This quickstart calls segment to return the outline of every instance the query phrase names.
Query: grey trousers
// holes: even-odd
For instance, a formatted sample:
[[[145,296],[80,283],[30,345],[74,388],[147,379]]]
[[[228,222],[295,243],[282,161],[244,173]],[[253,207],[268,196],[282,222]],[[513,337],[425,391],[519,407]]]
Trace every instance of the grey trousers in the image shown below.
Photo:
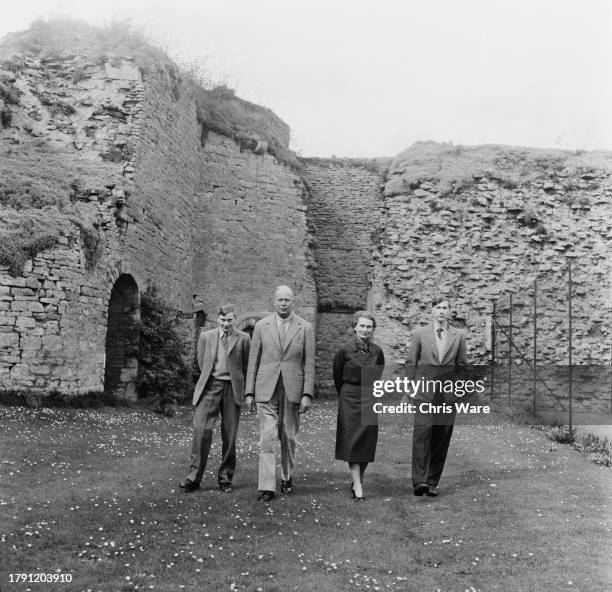
[[[259,468],[258,491],[275,491],[276,483],[276,466],[274,446],[277,436],[280,441],[281,447],[281,480],[289,480],[292,474],[295,462],[296,436],[299,430],[299,403],[293,403],[287,400],[281,376],[278,381],[270,401],[263,403],[257,403],[257,413],[260,424],[260,445]]]
[[[203,395],[195,410],[193,425],[194,431],[188,477],[193,482],[200,483],[205,469],[212,442],[213,428],[221,414],[222,455],[221,464],[218,470],[218,480],[219,484],[232,482],[236,466],[236,439],[240,415],[240,407],[235,402],[230,381],[222,381],[211,378],[206,384]]]

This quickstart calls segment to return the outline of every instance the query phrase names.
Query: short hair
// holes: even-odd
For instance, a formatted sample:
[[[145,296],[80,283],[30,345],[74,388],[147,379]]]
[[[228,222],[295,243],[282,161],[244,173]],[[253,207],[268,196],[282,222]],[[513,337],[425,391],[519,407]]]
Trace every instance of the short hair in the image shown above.
[[[232,313],[236,316],[236,310],[234,305],[230,303],[225,303],[227,304],[223,304],[218,307],[218,316],[225,315]]]
[[[278,293],[281,289],[290,291],[293,298],[295,299],[295,294],[293,290],[290,286],[286,285],[279,285],[276,289],[274,293],[274,297],[275,299]]]
[[[432,308],[438,305],[443,302],[448,302],[450,307],[451,302],[449,297],[443,294],[437,294],[432,298],[431,305]]]
[[[355,328],[360,318],[365,318],[371,320],[373,324],[373,328],[376,328],[376,320],[373,314],[366,310],[361,310],[354,313],[353,318],[352,327]]]

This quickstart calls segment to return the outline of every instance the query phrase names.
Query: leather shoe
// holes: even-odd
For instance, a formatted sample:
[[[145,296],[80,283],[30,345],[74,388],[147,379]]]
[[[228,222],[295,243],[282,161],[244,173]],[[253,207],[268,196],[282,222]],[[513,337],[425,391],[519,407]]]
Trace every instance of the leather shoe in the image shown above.
[[[192,492],[197,490],[200,488],[200,484],[189,479],[186,479],[186,480],[182,482],[178,485],[183,491],[188,492]]]
[[[283,494],[291,494],[294,490],[294,486],[293,486],[291,478],[289,480],[285,481],[286,480],[281,480],[281,484],[280,491]]]
[[[233,491],[232,483],[228,483],[224,482],[226,483],[220,483],[219,485],[219,489],[220,491],[225,493],[229,493]]]
[[[261,501],[268,502],[274,499],[275,495],[276,494],[272,491],[268,491],[264,490],[265,491],[261,491],[257,498],[258,501]]]
[[[418,483],[414,488],[414,495],[417,496],[422,496],[429,491],[429,486],[425,483]]]
[[[436,486],[430,485],[429,487],[428,485],[428,490],[425,494],[431,497],[437,497],[438,495],[438,491]]]

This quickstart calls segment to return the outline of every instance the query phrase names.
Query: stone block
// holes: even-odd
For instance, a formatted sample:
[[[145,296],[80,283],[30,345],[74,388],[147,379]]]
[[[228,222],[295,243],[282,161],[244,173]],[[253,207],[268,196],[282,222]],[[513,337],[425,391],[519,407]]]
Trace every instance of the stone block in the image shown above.
[[[39,350],[41,346],[41,338],[38,336],[26,336],[22,335],[20,342],[20,348],[23,350]]]
[[[42,347],[49,350],[56,351],[63,348],[64,340],[60,336],[56,335],[47,335],[42,338]]]
[[[51,370],[49,366],[45,365],[40,365],[32,364],[30,367],[30,371],[32,374],[39,375],[46,375],[50,374]]]
[[[35,327],[36,323],[35,319],[29,316],[17,316],[15,324],[16,329],[20,331]]]
[[[11,379],[26,379],[30,378],[29,365],[22,363],[17,364],[11,369],[10,374]]]
[[[0,332],[0,348],[17,348],[19,345],[19,335],[15,332],[8,332],[4,333]]]

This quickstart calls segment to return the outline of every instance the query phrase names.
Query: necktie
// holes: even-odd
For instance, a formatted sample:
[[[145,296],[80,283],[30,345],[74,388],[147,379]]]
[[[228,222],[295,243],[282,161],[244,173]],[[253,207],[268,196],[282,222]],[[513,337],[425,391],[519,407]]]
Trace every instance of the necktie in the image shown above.
[[[223,346],[225,352],[227,355],[228,337],[228,333],[224,332],[221,338],[221,342]]]
[[[438,328],[436,331],[438,339],[442,339],[443,328]]]
[[[279,325],[279,336],[280,340],[281,348],[284,348],[285,341],[286,335],[286,325],[284,321],[281,321]]]

